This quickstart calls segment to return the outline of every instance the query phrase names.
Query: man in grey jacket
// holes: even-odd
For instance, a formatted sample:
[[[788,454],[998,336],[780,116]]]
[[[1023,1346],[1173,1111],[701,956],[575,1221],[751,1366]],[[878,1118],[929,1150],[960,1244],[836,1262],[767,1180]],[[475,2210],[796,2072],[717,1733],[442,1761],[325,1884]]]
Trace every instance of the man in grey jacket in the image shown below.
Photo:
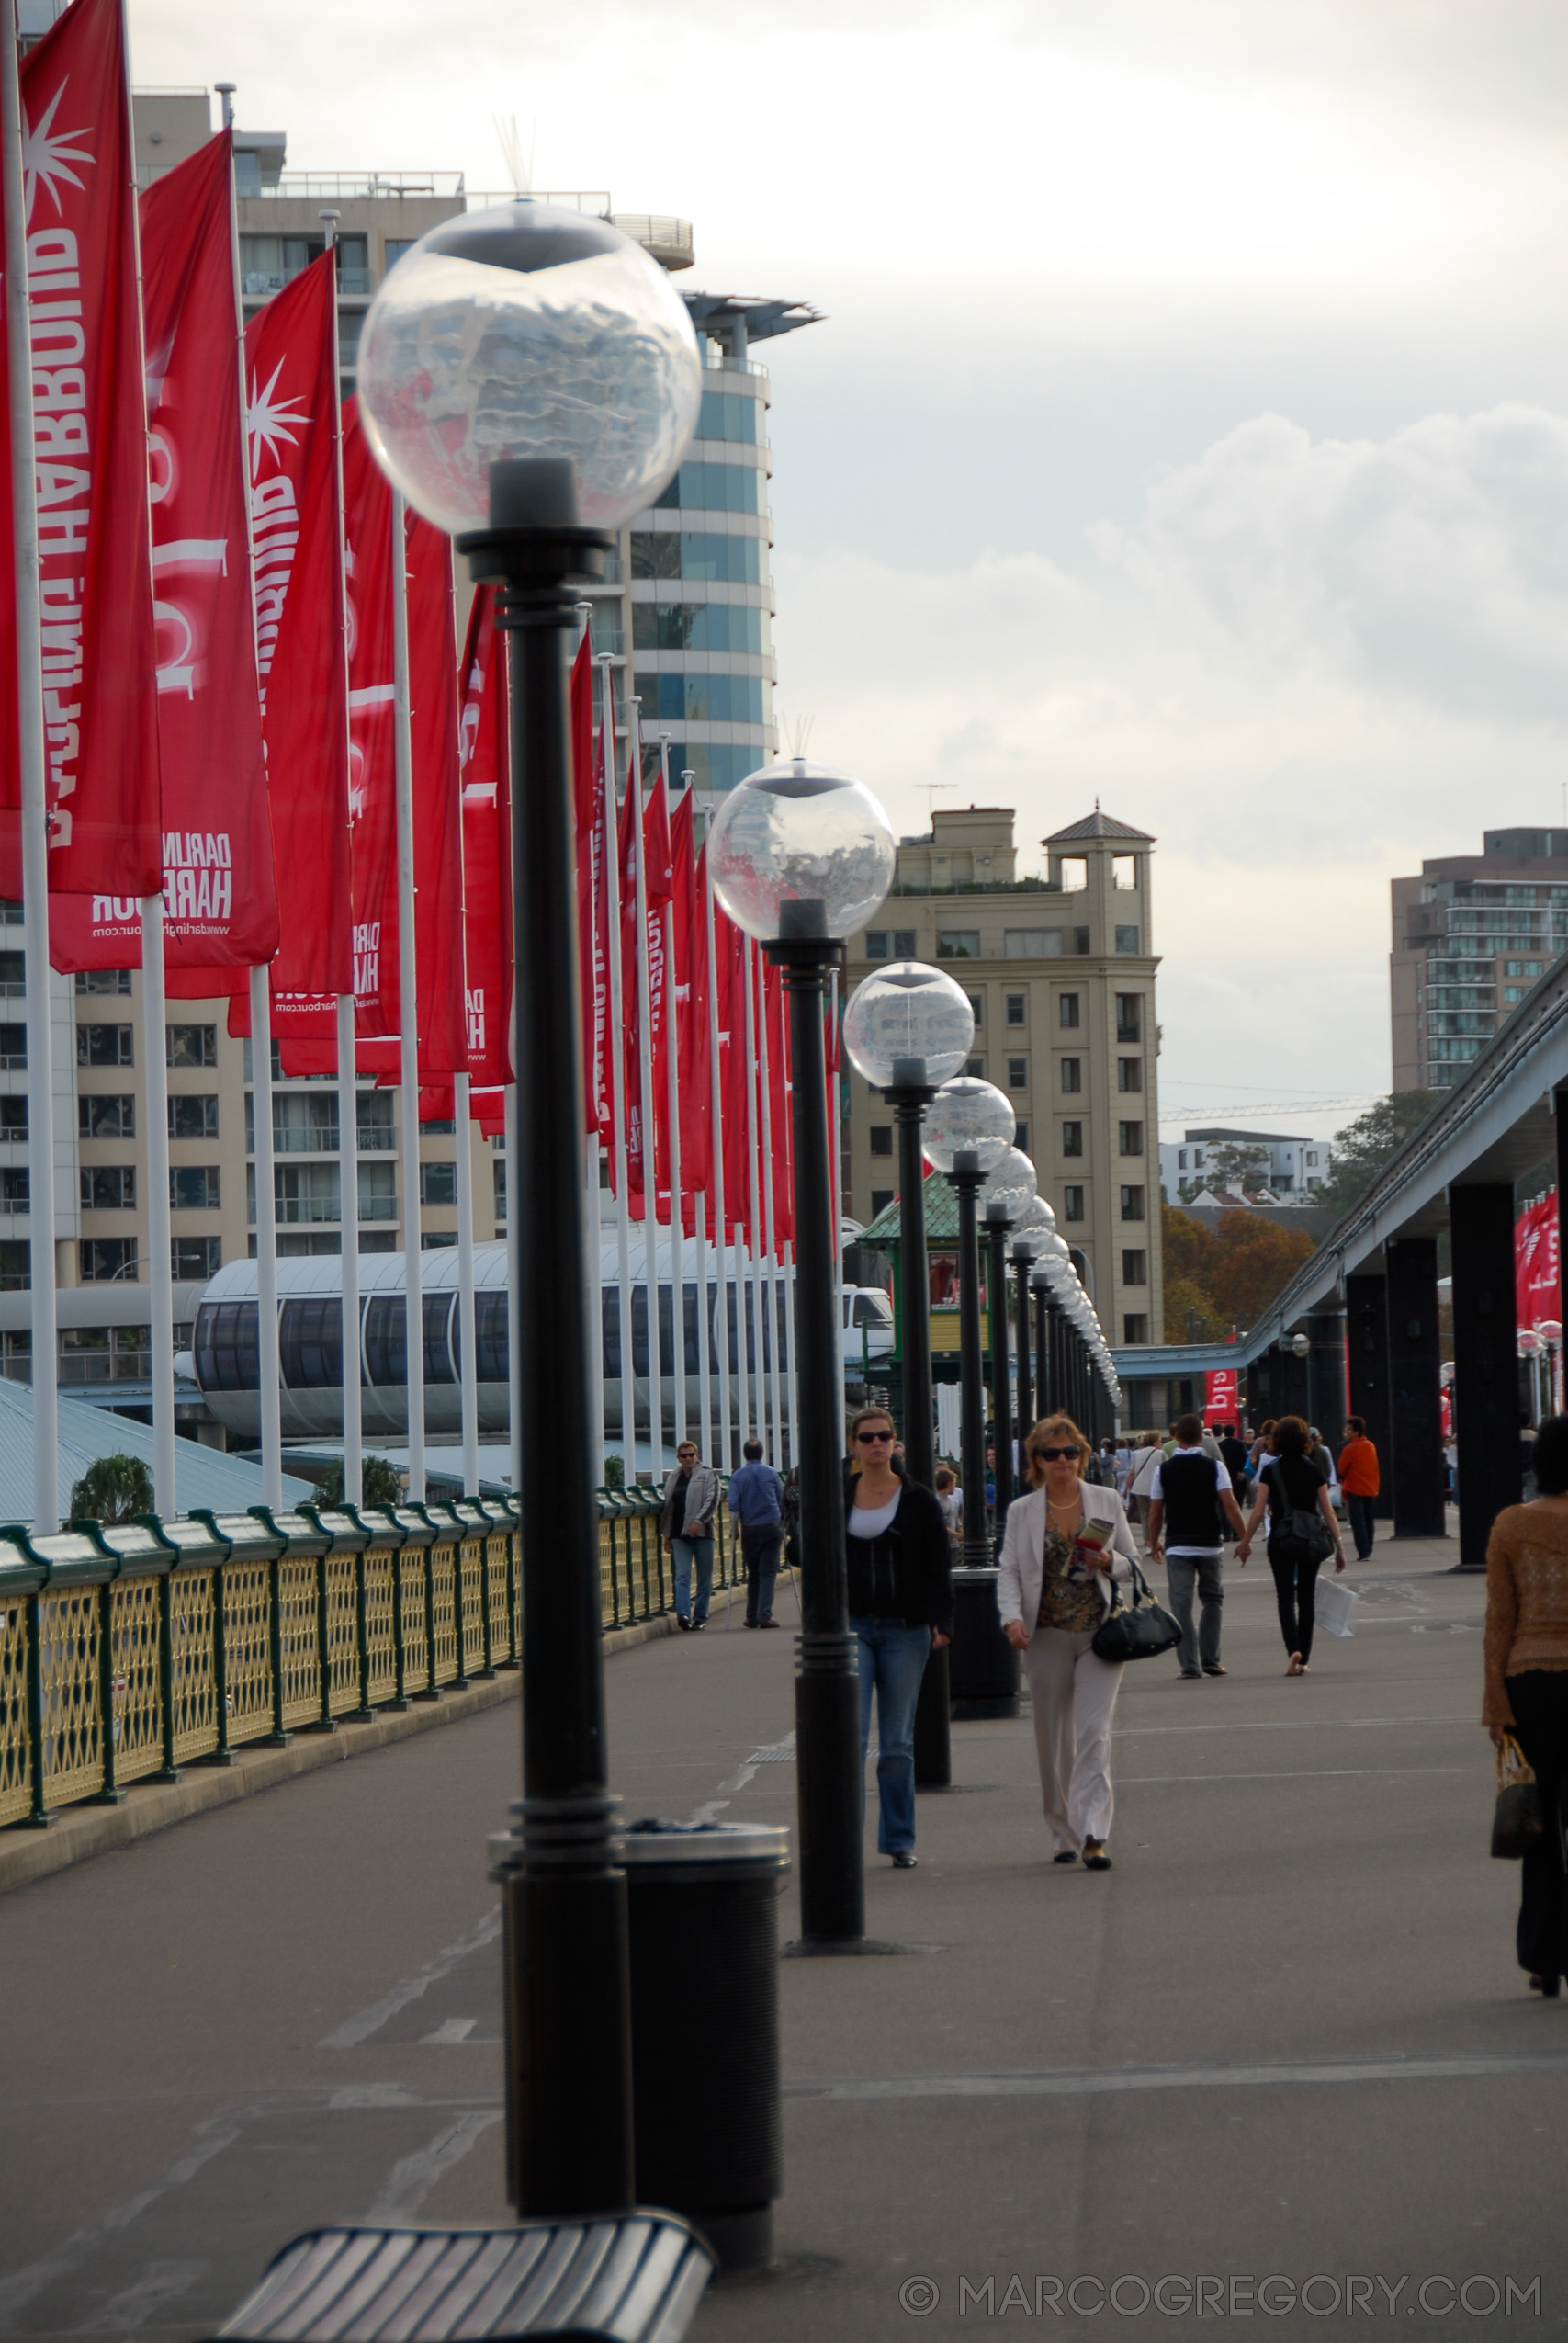
[[[700,1462],[695,1443],[687,1441],[679,1447],[677,1467],[667,1476],[660,1531],[665,1546],[673,1556],[677,1623],[682,1631],[705,1628],[710,1609],[714,1550],[714,1520],[720,1496],[719,1479],[713,1468]],[[695,1605],[691,1602],[694,1563],[696,1576]]]

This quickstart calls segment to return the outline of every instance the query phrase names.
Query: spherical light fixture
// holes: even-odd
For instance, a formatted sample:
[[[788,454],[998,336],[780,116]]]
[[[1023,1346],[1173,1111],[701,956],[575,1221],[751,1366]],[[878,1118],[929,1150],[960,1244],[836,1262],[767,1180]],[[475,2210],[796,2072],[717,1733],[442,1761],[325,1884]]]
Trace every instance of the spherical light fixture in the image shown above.
[[[1015,1249],[1026,1243],[1034,1258],[1043,1254],[1055,1233],[1055,1215],[1044,1198],[1035,1194],[1013,1222],[1012,1239]]]
[[[1310,1337],[1303,1332],[1298,1332],[1290,1339],[1288,1347],[1298,1359],[1303,1359],[1309,1355],[1312,1348]]]
[[[1517,1351],[1518,1355],[1526,1358],[1539,1355],[1543,1347],[1540,1333],[1532,1329],[1521,1329],[1517,1335]]]
[[[989,1217],[994,1208],[999,1208],[1000,1217],[1011,1223],[1025,1208],[1036,1193],[1037,1176],[1032,1160],[1015,1146],[1011,1146],[987,1174],[978,1194],[978,1202]]]
[[[877,1087],[942,1085],[960,1071],[971,1050],[975,1033],[974,1013],[967,994],[942,969],[906,960],[879,968],[863,981],[848,1002],[843,1021],[843,1045],[857,1072]]]
[[[1538,1321],[1536,1330],[1543,1342],[1550,1347],[1554,1347],[1561,1343],[1562,1337],[1562,1322],[1552,1319]]]
[[[578,511],[562,518],[612,529],[654,503],[677,468],[698,418],[702,387],[701,359],[687,309],[658,262],[607,221],[523,198],[444,221],[415,243],[383,280],[367,314],[356,354],[361,413],[378,462],[417,511],[449,534],[483,527],[490,517],[490,467],[496,459],[567,459],[575,476]]]
[[[729,918],[760,941],[846,938],[880,907],[893,880],[895,839],[889,820],[872,792],[847,775],[796,756],[747,775],[725,798],[708,837],[709,864],[716,894]]]
[[[1006,1095],[978,1078],[964,1076],[943,1084],[926,1111],[923,1148],[927,1160],[939,1172],[952,1173],[957,1154],[972,1156],[976,1171],[989,1173],[1010,1146],[1017,1123]]]

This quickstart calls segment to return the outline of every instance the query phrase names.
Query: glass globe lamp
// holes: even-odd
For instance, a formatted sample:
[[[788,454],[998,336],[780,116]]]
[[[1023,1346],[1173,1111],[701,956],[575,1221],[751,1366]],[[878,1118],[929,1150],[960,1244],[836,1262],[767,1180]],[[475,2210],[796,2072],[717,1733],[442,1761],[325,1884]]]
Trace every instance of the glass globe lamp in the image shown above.
[[[1518,1355],[1529,1358],[1539,1354],[1543,1347],[1540,1334],[1533,1329],[1519,1330],[1517,1340],[1517,1349]]]
[[[1011,1238],[1015,1248],[1027,1244],[1033,1257],[1037,1258],[1046,1251],[1048,1240],[1055,1235],[1055,1215],[1046,1200],[1036,1194],[1014,1221]]]
[[[893,881],[895,840],[887,816],[869,789],[841,772],[796,757],[761,769],[746,777],[726,797],[709,834],[709,863],[716,895],[731,920],[760,941],[846,938],[878,909]]]
[[[654,503],[674,472],[698,419],[702,367],[690,314],[661,266],[607,221],[521,197],[442,223],[418,240],[386,277],[367,314],[356,354],[359,405],[372,449],[382,470],[419,513],[449,534],[484,527],[490,517],[490,465],[500,459],[569,460],[577,481],[577,515],[584,526],[612,529]]]
[[[1006,1095],[978,1078],[962,1076],[943,1085],[926,1111],[923,1145],[926,1160],[937,1171],[951,1174],[958,1153],[972,1155],[977,1171],[988,1174],[1010,1146],[1017,1122]]]
[[[1550,1347],[1554,1347],[1562,1341],[1562,1327],[1561,1322],[1551,1319],[1538,1321],[1536,1330],[1543,1342]]]
[[[987,1174],[978,1193],[978,1204],[988,1217],[993,1207],[998,1207],[1000,1214],[1010,1224],[1019,1217],[1036,1193],[1037,1176],[1032,1160],[1015,1146],[1011,1146]]]
[[[1298,1332],[1290,1339],[1289,1348],[1297,1358],[1304,1358],[1311,1353],[1311,1339],[1303,1332]]]
[[[882,1088],[939,1086],[958,1073],[967,1058],[974,1041],[974,1016],[968,997],[951,977],[932,967],[907,960],[880,968],[863,981],[847,1003],[843,1024],[843,1044],[857,1072]]]

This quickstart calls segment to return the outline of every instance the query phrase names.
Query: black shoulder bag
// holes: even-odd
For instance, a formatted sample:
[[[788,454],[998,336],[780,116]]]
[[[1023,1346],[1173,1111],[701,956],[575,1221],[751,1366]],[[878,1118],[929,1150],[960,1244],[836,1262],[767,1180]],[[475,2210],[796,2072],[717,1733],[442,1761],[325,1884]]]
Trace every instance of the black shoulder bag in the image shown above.
[[[1097,1656],[1109,1662],[1123,1662],[1158,1656],[1178,1647],[1182,1632],[1175,1618],[1156,1602],[1135,1560],[1132,1566],[1134,1592],[1131,1605],[1113,1609],[1092,1636],[1091,1647]]]
[[[1272,1526],[1270,1543],[1279,1546],[1282,1558],[1292,1562],[1324,1562],[1334,1550],[1334,1540],[1316,1505],[1309,1509],[1291,1506],[1283,1474],[1271,1466],[1264,1470],[1271,1494],[1278,1496],[1279,1503],[1271,1509]]]

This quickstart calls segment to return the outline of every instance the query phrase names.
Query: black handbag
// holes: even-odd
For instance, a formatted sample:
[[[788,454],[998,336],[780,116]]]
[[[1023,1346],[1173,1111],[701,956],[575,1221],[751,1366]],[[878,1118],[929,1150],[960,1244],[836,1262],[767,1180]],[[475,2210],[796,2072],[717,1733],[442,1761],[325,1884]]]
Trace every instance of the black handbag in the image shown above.
[[[1179,1644],[1182,1631],[1174,1617],[1156,1602],[1136,1562],[1132,1563],[1134,1595],[1131,1606],[1115,1608],[1101,1623],[1091,1638],[1091,1650],[1103,1660],[1114,1663],[1151,1658],[1170,1651]]]
[[[1520,1860],[1532,1850],[1543,1833],[1544,1824],[1538,1782],[1517,1740],[1509,1734],[1496,1750],[1497,1795],[1492,1830],[1491,1855],[1503,1860]]]
[[[1319,1510],[1288,1506],[1282,1475],[1268,1482],[1272,1494],[1277,1494],[1280,1501],[1272,1511],[1273,1527],[1269,1544],[1279,1549],[1281,1560],[1322,1563],[1334,1552],[1334,1539]]]

